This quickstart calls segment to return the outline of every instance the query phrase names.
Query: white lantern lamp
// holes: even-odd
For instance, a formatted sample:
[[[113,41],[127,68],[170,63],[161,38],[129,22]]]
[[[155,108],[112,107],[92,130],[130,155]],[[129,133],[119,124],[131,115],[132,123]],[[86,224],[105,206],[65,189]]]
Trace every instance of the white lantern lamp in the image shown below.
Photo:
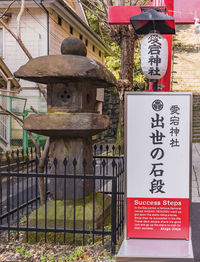
[[[145,76],[153,82],[153,90],[157,92],[158,86],[158,80],[162,78],[165,74],[167,70],[168,64],[168,45],[167,40],[160,34],[175,34],[175,24],[174,17],[169,16],[155,10],[149,10],[138,15],[130,17],[130,21],[135,30],[136,34],[148,34],[142,39],[141,48],[141,64],[142,70]]]

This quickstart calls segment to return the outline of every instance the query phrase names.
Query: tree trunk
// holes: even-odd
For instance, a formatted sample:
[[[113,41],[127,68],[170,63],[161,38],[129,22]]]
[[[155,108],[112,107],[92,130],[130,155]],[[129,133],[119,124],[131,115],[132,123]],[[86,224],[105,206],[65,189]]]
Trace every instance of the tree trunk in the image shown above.
[[[133,68],[134,50],[135,36],[134,29],[130,26],[123,26],[125,25],[121,26],[119,31],[120,35],[120,39],[121,57],[121,66],[120,79],[125,79],[129,80],[129,81],[132,86],[133,82]]]
[[[119,117],[118,127],[117,134],[117,139],[116,143],[117,145],[121,145],[121,146],[123,150],[124,140],[124,95],[125,91],[131,91],[133,88],[133,78],[134,54],[134,50],[135,38],[136,40],[134,29],[130,26],[124,26],[124,25],[119,27],[119,35],[120,33],[119,43],[121,50],[121,67],[120,78],[118,82],[118,88],[120,100]]]

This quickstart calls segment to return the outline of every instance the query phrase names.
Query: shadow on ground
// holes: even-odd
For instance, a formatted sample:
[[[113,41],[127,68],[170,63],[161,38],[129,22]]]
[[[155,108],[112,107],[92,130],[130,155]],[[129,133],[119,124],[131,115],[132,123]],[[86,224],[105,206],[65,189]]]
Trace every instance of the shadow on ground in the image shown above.
[[[191,217],[192,233],[192,241],[194,254],[195,260],[195,262],[200,262],[200,203],[192,203],[191,213]]]

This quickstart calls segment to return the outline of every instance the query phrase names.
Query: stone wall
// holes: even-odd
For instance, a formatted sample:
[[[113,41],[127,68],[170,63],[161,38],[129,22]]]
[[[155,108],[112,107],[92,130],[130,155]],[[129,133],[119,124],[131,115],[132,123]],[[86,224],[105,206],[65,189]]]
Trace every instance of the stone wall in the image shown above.
[[[176,35],[174,36],[173,47],[173,55],[172,78],[172,91],[191,91],[194,93],[200,93],[200,35],[194,33],[194,25],[176,25]]]
[[[103,108],[103,114],[108,115],[110,118],[110,122],[109,129],[105,132],[105,136],[115,138],[116,136],[117,129],[119,117],[119,98],[118,91],[115,89],[117,88],[109,88],[105,89]]]

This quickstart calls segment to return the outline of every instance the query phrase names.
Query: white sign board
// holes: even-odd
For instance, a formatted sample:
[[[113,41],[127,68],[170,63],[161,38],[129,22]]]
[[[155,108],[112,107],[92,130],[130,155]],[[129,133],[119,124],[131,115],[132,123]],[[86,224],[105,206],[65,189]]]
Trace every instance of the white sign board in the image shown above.
[[[183,238],[187,239],[189,236],[189,196],[191,153],[191,93],[160,93],[127,93],[126,98],[127,122],[126,137],[127,157],[126,161],[127,169],[127,237],[132,238]]]

